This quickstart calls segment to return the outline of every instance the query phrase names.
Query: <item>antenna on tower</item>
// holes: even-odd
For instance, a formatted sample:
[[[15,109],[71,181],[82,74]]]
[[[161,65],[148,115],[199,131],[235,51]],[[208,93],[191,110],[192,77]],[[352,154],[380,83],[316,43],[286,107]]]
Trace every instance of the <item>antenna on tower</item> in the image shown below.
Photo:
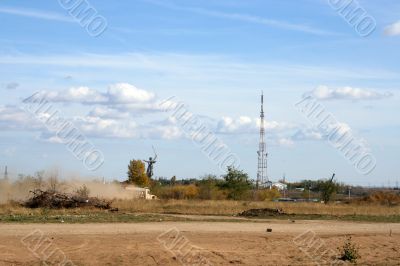
[[[267,156],[268,154],[266,150],[265,135],[264,114],[264,110],[263,106],[264,102],[263,97],[263,91],[261,91],[261,102],[260,123],[260,128],[259,145],[259,149],[257,153],[258,155],[258,166],[257,175],[256,188],[258,189],[263,187],[268,183],[270,183],[268,179],[267,172]]]
[[[5,170],[3,178],[5,179],[3,180],[8,180],[8,171],[7,166],[5,166]]]

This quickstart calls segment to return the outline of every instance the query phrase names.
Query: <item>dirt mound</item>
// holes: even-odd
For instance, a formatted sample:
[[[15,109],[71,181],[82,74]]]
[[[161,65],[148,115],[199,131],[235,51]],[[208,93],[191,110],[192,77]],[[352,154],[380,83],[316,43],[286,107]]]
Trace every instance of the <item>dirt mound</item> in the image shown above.
[[[111,202],[94,197],[83,197],[75,195],[71,195],[50,190],[44,191],[38,189],[30,192],[33,193],[33,197],[32,197],[22,204],[24,207],[33,208],[50,208],[54,209],[67,208],[92,207],[103,209],[111,209]]]
[[[400,194],[398,194],[390,192],[383,191],[379,191],[367,196],[366,196],[361,199],[358,200],[358,202],[376,203],[384,205],[395,206],[399,205],[400,203]]]
[[[239,216],[252,217],[265,217],[278,216],[285,215],[285,213],[282,209],[278,208],[273,208],[275,209],[269,208],[263,208],[261,209],[252,209],[244,211],[238,214]]]

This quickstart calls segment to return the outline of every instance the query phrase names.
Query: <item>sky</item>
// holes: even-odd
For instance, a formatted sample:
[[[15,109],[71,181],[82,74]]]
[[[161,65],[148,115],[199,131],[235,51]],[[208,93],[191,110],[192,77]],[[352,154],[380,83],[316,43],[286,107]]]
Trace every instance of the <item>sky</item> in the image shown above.
[[[57,169],[62,176],[78,176],[125,180],[129,160],[154,157],[153,146],[158,156],[154,171],[156,177],[199,178],[207,174],[223,175],[224,171],[215,160],[209,158],[171,113],[160,108],[160,103],[168,99],[181,103],[222,143],[241,161],[237,166],[255,180],[257,171],[257,157],[261,90],[264,94],[269,179],[276,181],[284,176],[288,181],[327,178],[335,171],[338,181],[357,185],[388,186],[400,181],[397,158],[400,146],[399,89],[400,2],[393,0],[361,0],[348,2],[349,13],[329,0],[184,0],[165,0],[104,1],[96,0],[22,1],[1,0],[0,8],[0,168],[8,167],[9,175],[30,174],[40,170]],[[376,161],[376,167],[368,173],[361,173],[353,164],[296,105],[306,95],[312,96],[334,120],[349,132]],[[69,121],[85,140],[104,156],[104,161],[96,170],[90,169],[68,149],[67,144],[36,115],[28,112],[23,101],[36,93],[42,96],[64,121]],[[360,17],[353,17],[352,11],[359,11]]]

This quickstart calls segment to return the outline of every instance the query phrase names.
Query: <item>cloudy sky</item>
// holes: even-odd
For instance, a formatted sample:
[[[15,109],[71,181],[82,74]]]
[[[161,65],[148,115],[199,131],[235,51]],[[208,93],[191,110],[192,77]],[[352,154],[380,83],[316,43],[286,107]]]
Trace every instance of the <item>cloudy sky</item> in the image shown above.
[[[209,173],[220,175],[221,171],[184,132],[176,120],[159,108],[159,102],[172,97],[179,101],[240,158],[240,167],[255,178],[257,166],[259,100],[261,89],[265,94],[266,128],[270,178],[276,180],[285,175],[288,180],[325,178],[336,172],[338,179],[347,183],[370,185],[393,185],[400,177],[396,163],[400,146],[399,90],[400,2],[393,0],[352,2],[376,25],[368,36],[359,30],[362,26],[351,21],[327,0],[253,0],[249,1],[229,0],[212,1],[182,0],[88,1],[80,7],[94,7],[93,21],[79,17],[79,10],[69,6],[73,1],[19,1],[3,0],[0,4],[0,167],[7,165],[12,175],[33,173],[38,170],[57,168],[65,175],[75,174],[124,180],[129,159],[145,159],[153,155],[152,145],[158,154],[155,176],[186,178],[197,177]],[[295,105],[305,95],[311,95],[361,142],[376,159],[376,168],[366,176],[361,174]],[[62,118],[71,122],[82,135],[104,154],[104,164],[95,171],[89,171],[67,148],[65,144],[39,119],[25,110],[22,100],[37,92],[43,96]]]

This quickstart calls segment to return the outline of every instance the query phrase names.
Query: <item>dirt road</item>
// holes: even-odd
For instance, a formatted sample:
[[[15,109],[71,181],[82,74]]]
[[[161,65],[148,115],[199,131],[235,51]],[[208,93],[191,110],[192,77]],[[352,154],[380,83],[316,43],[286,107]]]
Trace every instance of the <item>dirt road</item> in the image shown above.
[[[229,265],[233,264],[250,265],[321,265],[333,262],[340,252],[336,249],[343,245],[348,235],[352,235],[352,241],[358,245],[361,257],[359,265],[400,265],[400,224],[366,223],[359,223],[328,221],[268,221],[260,223],[242,222],[195,222],[170,222],[121,224],[0,224],[0,265],[42,265],[43,260],[50,264],[79,265]],[[265,232],[268,227],[273,232]]]

